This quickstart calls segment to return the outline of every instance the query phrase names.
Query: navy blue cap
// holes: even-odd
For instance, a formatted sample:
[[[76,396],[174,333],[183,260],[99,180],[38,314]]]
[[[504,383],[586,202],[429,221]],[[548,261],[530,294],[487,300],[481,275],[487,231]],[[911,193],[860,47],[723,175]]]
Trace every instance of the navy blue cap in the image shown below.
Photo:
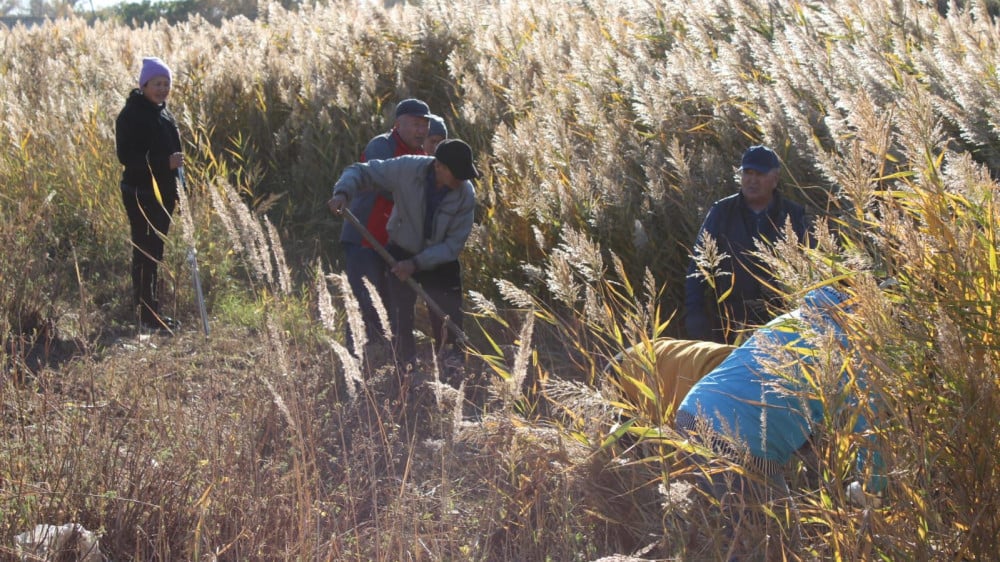
[[[442,117],[430,113],[427,117],[430,119],[429,129],[427,135],[428,137],[437,136],[447,138],[448,134],[446,125]]]
[[[397,118],[403,115],[412,115],[422,117],[428,117],[431,113],[428,105],[419,99],[411,98],[401,101],[397,106],[395,112],[396,119]]]
[[[744,153],[742,158],[741,169],[749,169],[764,173],[780,168],[780,162],[774,151],[767,147],[762,145],[755,145],[747,149]]]

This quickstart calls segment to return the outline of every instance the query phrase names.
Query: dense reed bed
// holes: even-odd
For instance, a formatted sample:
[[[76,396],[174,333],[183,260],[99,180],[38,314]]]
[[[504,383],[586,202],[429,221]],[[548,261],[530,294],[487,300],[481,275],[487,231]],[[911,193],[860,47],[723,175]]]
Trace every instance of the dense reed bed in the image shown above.
[[[383,10],[340,2],[288,11],[262,2],[257,20],[233,19],[216,26],[199,19],[137,28],[73,19],[0,31],[0,327],[4,339],[0,455],[0,551],[12,552],[13,536],[36,524],[75,521],[102,534],[102,550],[113,560],[592,560],[618,553],[653,559],[993,559],[999,546],[1000,389],[998,385],[998,215],[1000,30],[979,1],[942,15],[936,4],[917,0],[777,3],[752,0],[626,2],[458,0]],[[816,478],[795,479],[796,504],[751,505],[742,531],[729,536],[709,502],[691,490],[674,452],[685,444],[620,401],[603,372],[609,358],[628,345],[682,332],[676,315],[693,238],[708,204],[735,189],[734,168],[744,147],[760,141],[775,147],[783,161],[782,190],[816,216],[818,248],[762,248],[793,303],[810,286],[846,279],[857,301],[847,332],[874,390],[886,399],[874,441],[888,463],[890,485],[879,508],[854,508],[844,497],[857,439],[830,418],[818,432]],[[357,314],[339,279],[338,222],[324,209],[332,183],[370,137],[386,129],[396,100],[420,96],[475,150],[481,171],[477,225],[463,258],[472,338],[465,395],[475,397],[475,416],[452,387],[439,385],[421,405],[400,396],[384,350],[345,350],[340,332]],[[182,124],[190,186],[165,257],[165,305],[188,326],[175,338],[137,337],[130,308],[127,224],[118,193],[113,124],[145,55],[159,55],[175,69],[170,105]],[[214,330],[210,339],[200,335],[185,257],[189,244],[197,247]],[[838,374],[833,360],[815,371],[815,395],[835,403],[829,384]],[[622,411],[636,420],[627,430],[615,425]]]

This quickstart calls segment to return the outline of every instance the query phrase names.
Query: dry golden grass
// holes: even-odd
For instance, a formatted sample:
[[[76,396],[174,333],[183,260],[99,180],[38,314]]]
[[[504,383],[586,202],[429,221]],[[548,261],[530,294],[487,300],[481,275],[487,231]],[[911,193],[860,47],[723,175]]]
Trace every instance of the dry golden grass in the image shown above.
[[[1000,139],[996,100],[1000,31],[978,2],[945,16],[918,0],[789,3],[737,0],[638,2],[460,1],[382,10],[340,2],[289,12],[263,4],[257,21],[237,19],[214,26],[200,19],[136,29],[75,19],[0,31],[0,328],[1,333],[0,552],[9,553],[13,536],[39,523],[78,522],[103,534],[103,549],[115,560],[591,560],[619,554],[651,559],[949,559],[988,560],[999,550],[1000,455],[997,321]],[[674,321],[695,232],[708,204],[734,189],[733,167],[744,147],[758,141],[773,145],[783,158],[783,191],[816,213],[818,249],[763,248],[792,300],[816,284],[850,277],[859,305],[848,330],[874,390],[886,398],[875,439],[891,471],[881,509],[851,508],[843,495],[857,438],[829,419],[817,443],[815,473],[795,466],[796,510],[778,501],[750,505],[738,536],[728,535],[716,509],[685,486],[690,470],[674,456],[685,444],[623,403],[603,383],[606,360],[631,343],[681,332]],[[384,349],[346,350],[339,340],[355,305],[337,284],[339,226],[324,208],[334,178],[387,123],[395,100],[420,96],[477,152],[481,206],[463,263],[474,318],[465,392],[483,412],[471,422],[454,390],[434,383],[420,400],[406,393]],[[170,105],[182,124],[190,188],[183,215],[170,236],[163,270],[167,309],[188,325],[177,338],[138,338],[130,322],[127,225],[118,194],[113,125],[144,54],[164,57],[176,74]],[[184,256],[196,244],[213,324],[211,339],[201,336]],[[634,420],[616,427],[620,407]],[[429,361],[428,377],[447,378]]]

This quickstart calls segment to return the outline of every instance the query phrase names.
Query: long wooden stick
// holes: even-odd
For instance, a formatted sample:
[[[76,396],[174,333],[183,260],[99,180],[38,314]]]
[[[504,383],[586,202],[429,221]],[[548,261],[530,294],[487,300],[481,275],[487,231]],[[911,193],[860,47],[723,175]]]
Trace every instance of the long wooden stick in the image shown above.
[[[460,343],[465,343],[469,341],[468,337],[462,330],[426,292],[419,283],[411,276],[406,278],[406,282],[436,315],[442,318],[445,325],[457,338]],[[395,266],[398,262],[368,230],[346,206],[341,210],[344,217],[355,227],[378,254],[389,264],[390,268]]]

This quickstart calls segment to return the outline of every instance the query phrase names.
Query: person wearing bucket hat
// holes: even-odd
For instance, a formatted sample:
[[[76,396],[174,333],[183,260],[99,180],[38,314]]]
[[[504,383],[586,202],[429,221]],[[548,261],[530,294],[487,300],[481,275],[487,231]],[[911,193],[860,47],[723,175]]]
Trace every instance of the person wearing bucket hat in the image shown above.
[[[433,157],[412,155],[354,164],[346,168],[336,183],[327,208],[336,215],[354,199],[365,192],[377,191],[393,198],[394,206],[388,225],[389,240],[385,248],[397,262],[389,277],[389,301],[395,352],[401,366],[414,362],[417,350],[413,333],[416,293],[406,282],[412,276],[455,324],[462,326],[462,284],[459,257],[472,230],[476,200],[472,180],[481,177],[474,164],[471,146],[458,139],[448,139],[439,144]],[[431,311],[430,318],[436,350],[447,354],[448,336],[444,320]]]
[[[773,317],[772,310],[782,302],[774,289],[778,282],[761,259],[754,255],[758,243],[768,247],[784,237],[784,225],[789,221],[800,243],[807,242],[808,223],[804,207],[783,197],[778,188],[781,164],[779,158],[770,147],[755,144],[744,151],[738,173],[740,192],[714,202],[706,215],[698,233],[687,273],[685,288],[685,326],[689,338],[732,344],[739,340],[745,330],[765,323]],[[722,258],[716,265],[709,262],[704,251],[709,238],[714,242]]]
[[[442,117],[432,114],[428,116],[430,121],[428,132],[423,144],[424,151],[428,154],[434,154],[439,143],[448,138],[448,133],[446,125]]]
[[[387,265],[355,227],[346,221],[342,227],[340,241],[344,252],[346,274],[352,291],[359,305],[365,327],[365,341],[383,341],[384,337],[373,298],[377,298],[388,307],[389,298]],[[409,98],[399,102],[393,111],[394,121],[391,129],[370,139],[362,153],[360,162],[388,159],[404,155],[425,155],[424,143],[427,137],[431,113],[428,104],[419,99]],[[359,193],[351,202],[351,211],[383,246],[388,242],[387,223],[394,205],[391,200],[374,192]],[[345,335],[348,349],[353,349],[354,336],[349,326],[345,326]],[[366,278],[375,289],[376,295],[370,295],[365,283]]]
[[[142,59],[137,88],[130,92],[115,122],[116,152],[119,161],[124,167],[119,186],[124,206],[129,220],[132,249],[132,287],[140,328],[172,333],[179,326],[175,320],[160,314],[158,294],[158,265],[164,254],[164,239],[170,227],[172,214],[178,201],[177,170],[185,163],[177,124],[166,103],[172,83],[172,75],[168,66],[159,58],[147,57]]]

